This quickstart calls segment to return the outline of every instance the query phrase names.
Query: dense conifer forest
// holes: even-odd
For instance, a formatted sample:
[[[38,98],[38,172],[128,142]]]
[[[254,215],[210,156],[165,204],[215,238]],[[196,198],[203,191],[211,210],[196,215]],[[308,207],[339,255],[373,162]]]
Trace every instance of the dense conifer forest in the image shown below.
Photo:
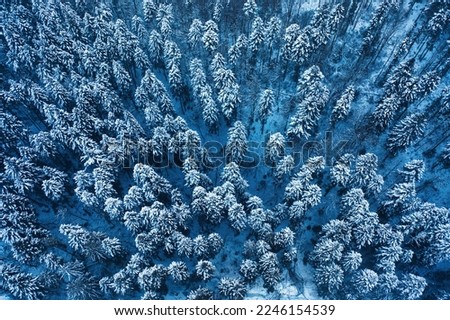
[[[209,0],[11,0],[0,3],[0,299],[450,299],[450,2],[443,0]]]

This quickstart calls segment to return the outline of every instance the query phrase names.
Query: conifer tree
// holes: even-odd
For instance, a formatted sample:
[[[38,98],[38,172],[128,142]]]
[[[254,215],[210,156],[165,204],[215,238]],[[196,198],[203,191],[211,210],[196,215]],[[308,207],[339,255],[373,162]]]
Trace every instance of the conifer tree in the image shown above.
[[[241,121],[236,121],[233,126],[229,129],[228,134],[228,141],[226,147],[226,154],[228,159],[232,162],[239,163],[242,161],[247,150],[247,135],[246,130],[244,126]]]
[[[189,29],[188,37],[188,41],[192,48],[195,48],[202,39],[203,33],[203,27],[202,22],[198,19],[194,19]]]
[[[258,101],[258,118],[260,119],[262,124],[264,124],[269,114],[271,113],[275,103],[274,95],[272,90],[268,89],[265,89],[260,95],[260,97]]]
[[[353,86],[349,86],[345,90],[342,95],[336,103],[336,104],[333,109],[332,114],[332,122],[336,122],[336,121],[344,119],[348,114],[349,113],[351,104],[355,96],[355,90]]]
[[[287,132],[289,136],[300,138],[303,137],[307,138],[311,135],[311,131],[316,124],[320,116],[320,114],[328,99],[329,91],[322,81],[324,77],[320,70],[317,66],[313,66],[305,71],[298,83],[297,92],[298,96],[301,101],[299,105],[297,113],[291,118]]]
[[[215,51],[217,48],[219,41],[218,31],[218,27],[216,23],[212,20],[209,20],[205,22],[204,27],[204,33],[202,39],[203,44],[207,51],[211,53]]]
[[[392,130],[388,138],[387,146],[392,153],[398,150],[403,149],[411,145],[412,143],[423,135],[426,122],[423,115],[415,113],[405,118],[398,123]]]

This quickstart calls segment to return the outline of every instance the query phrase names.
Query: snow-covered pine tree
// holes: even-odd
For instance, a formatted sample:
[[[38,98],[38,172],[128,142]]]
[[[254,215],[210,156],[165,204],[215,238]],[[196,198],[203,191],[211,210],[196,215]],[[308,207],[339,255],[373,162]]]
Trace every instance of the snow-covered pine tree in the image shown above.
[[[165,284],[167,276],[167,268],[159,264],[155,264],[154,266],[143,269],[138,275],[137,281],[140,287],[145,291],[154,291],[159,292]]]
[[[320,288],[325,291],[325,295],[334,294],[341,288],[344,283],[344,273],[341,267],[336,263],[332,262],[332,263],[321,265],[315,270],[315,280],[319,287]]]
[[[263,278],[265,286],[268,288],[274,288],[276,284],[278,284],[281,279],[281,274],[279,266],[279,262],[276,254],[270,251],[268,251],[259,257],[258,266]]]
[[[275,177],[277,181],[281,182],[285,176],[290,174],[294,168],[295,164],[294,158],[290,155],[286,155],[277,163],[275,171]]]
[[[162,62],[164,45],[163,39],[160,33],[156,30],[152,30],[150,34],[148,45],[149,57],[153,64],[157,65]]]
[[[60,227],[60,232],[68,238],[69,245],[76,250],[95,261],[100,260],[110,259],[120,255],[123,250],[119,240],[116,238],[110,238],[100,232],[89,232],[78,225],[62,224]]]
[[[207,221],[213,224],[219,224],[222,220],[224,217],[224,203],[222,198],[214,192],[208,192],[205,197],[204,200],[206,204],[206,208],[205,217]]]
[[[191,82],[193,89],[195,95],[200,96],[202,92],[202,88],[206,86],[206,77],[201,60],[197,58],[195,58],[191,60],[190,64],[190,68]]]
[[[234,162],[230,162],[225,166],[221,175],[221,180],[225,182],[227,181],[231,183],[234,187],[237,192],[241,194],[244,193],[248,186],[248,185],[247,181],[243,178],[240,172],[239,166]]]
[[[293,54],[294,48],[294,43],[297,39],[301,33],[301,29],[299,25],[294,23],[295,24],[290,24],[286,29],[284,35],[283,34],[284,45],[282,49],[283,58],[287,61],[292,60],[294,60]]]
[[[172,4],[165,4],[163,3],[158,6],[156,14],[156,19],[158,23],[158,28],[159,26],[161,34],[165,40],[166,39],[172,34],[172,26],[174,19],[173,12],[173,8]]]
[[[354,158],[352,154],[345,154],[339,158],[335,163],[331,169],[330,172],[331,178],[334,183],[341,186],[346,187],[348,186],[351,181],[351,176],[352,172],[351,167],[351,163]]]
[[[25,273],[20,271],[19,267],[11,264],[5,263],[0,263],[0,288],[10,293],[15,297],[19,299],[35,300],[43,297],[45,288],[43,287],[43,283],[41,283],[39,277],[34,275],[30,273]]]
[[[245,154],[247,150],[247,131],[244,125],[241,121],[236,121],[233,126],[229,129],[228,134],[228,139],[226,147],[226,157],[228,161],[233,162],[239,164],[244,158]]]
[[[355,271],[359,268],[362,262],[362,256],[359,252],[352,250],[348,252],[343,254],[341,262],[343,268],[346,272],[350,272]]]
[[[238,84],[234,83],[231,83],[230,86],[226,86],[220,90],[217,98],[219,103],[221,104],[223,114],[228,122],[232,119],[236,112],[236,108],[240,101],[239,92],[240,88]]]
[[[445,147],[443,152],[442,157],[443,158],[445,162],[449,162],[450,160],[450,143],[448,143]]]
[[[229,63],[233,65],[237,65],[238,64],[238,60],[244,55],[245,51],[248,47],[248,42],[247,38],[245,34],[240,34],[242,35],[239,35],[235,43],[229,48],[228,53],[228,57]]]
[[[199,287],[199,288],[190,291],[187,297],[187,300],[212,300],[213,298],[213,292],[209,289],[203,287]]]
[[[264,42],[265,38],[265,31],[264,24],[263,20],[259,17],[257,17],[253,20],[252,24],[251,31],[249,38],[249,45],[252,52],[254,53],[258,52],[261,48]]]
[[[400,99],[396,93],[384,97],[377,106],[373,114],[373,120],[374,124],[379,130],[383,130],[390,124],[393,119],[395,114],[399,107]]]
[[[137,67],[143,70],[145,70],[150,67],[150,61],[146,53],[140,47],[136,47],[134,54],[134,61]]]
[[[225,297],[232,300],[240,300],[244,298],[247,292],[247,289],[244,283],[241,279],[237,278],[221,278],[218,284],[219,293]]]
[[[66,291],[67,299],[70,300],[89,300],[100,299],[101,295],[100,294],[99,280],[95,277],[87,273],[86,273],[79,277],[78,277],[67,283]]]
[[[365,187],[369,185],[371,181],[373,181],[377,176],[378,162],[378,158],[375,154],[371,153],[367,153],[365,154],[359,155],[356,159],[355,169],[352,178],[354,184],[359,187]]]
[[[294,245],[295,235],[295,233],[288,227],[284,228],[278,232],[274,233],[273,240],[273,247],[278,250],[287,248]]]
[[[221,18],[223,7],[222,1],[220,0],[216,0],[214,5],[213,14],[213,18],[214,20],[219,22]]]
[[[404,165],[403,170],[398,170],[398,173],[404,178],[406,182],[416,182],[422,179],[423,176],[425,171],[425,164],[423,160],[412,160],[410,161]]]
[[[300,138],[302,137],[309,138],[311,134],[311,131],[316,124],[320,116],[322,110],[328,100],[329,94],[329,90],[322,82],[324,77],[318,66],[314,65],[303,73],[301,78],[299,80],[297,88],[297,95],[301,102],[300,102],[297,113],[291,118],[287,132],[289,136]]]
[[[279,40],[282,23],[281,19],[277,17],[271,17],[269,21],[267,23],[265,30],[265,40],[270,50],[271,50],[275,47]],[[270,60],[271,56],[269,56]]]
[[[377,287],[378,281],[378,274],[374,271],[370,269],[361,269],[354,273],[351,280],[356,294],[360,299],[369,298],[369,293]]]
[[[152,22],[153,18],[156,14],[157,10],[153,0],[143,0],[143,9],[144,17],[147,23],[151,23]]]
[[[42,185],[42,189],[47,197],[54,201],[59,200],[65,191],[65,186],[67,182],[67,174],[64,173],[56,169],[48,167],[44,167],[43,170],[44,174],[49,177],[47,179],[43,180]]]
[[[442,8],[434,12],[426,27],[429,32],[434,36],[435,36],[439,35],[444,28],[450,23],[450,15],[446,9]]]
[[[190,26],[188,34],[188,41],[191,47],[194,48],[202,41],[203,33],[204,33],[202,21],[198,19],[193,19],[193,20]]]
[[[225,63],[226,65],[225,59],[221,53],[217,52],[214,56],[211,62],[210,69],[214,79],[216,88],[221,90],[221,86],[218,83],[219,78],[218,77],[217,79],[219,70],[224,69],[225,69]],[[230,70],[228,74],[230,78],[231,76],[234,82],[235,80],[234,75]]]
[[[214,257],[222,250],[224,244],[224,240],[222,238],[218,233],[214,232],[209,234],[207,238],[208,244],[208,250],[209,256]]]
[[[378,275],[378,282],[376,290],[376,295],[377,299],[385,299],[385,300],[394,298],[394,291],[395,289],[398,285],[399,281],[397,275],[394,273],[382,273]]]
[[[199,260],[196,265],[195,269],[196,271],[196,275],[203,280],[206,281],[213,277],[214,273],[215,273],[216,269],[212,262],[208,260]]]
[[[175,282],[181,282],[186,280],[189,278],[189,274],[188,269],[185,263],[181,261],[172,261],[167,268],[167,272],[172,278]]]
[[[247,222],[247,217],[243,205],[238,203],[235,203],[229,208],[228,213],[228,218],[232,227],[237,231],[239,232],[243,230],[246,226]]]
[[[212,91],[210,86],[207,85],[201,89],[202,93],[200,97],[203,109],[202,114],[204,120],[208,127],[211,132],[215,132],[217,130],[219,118],[219,110],[218,110],[215,102],[212,97]]]
[[[273,163],[275,162],[284,155],[285,139],[283,135],[279,132],[270,135],[266,145],[265,152],[265,160],[270,162],[268,163]]]
[[[250,282],[256,279],[259,274],[258,269],[258,264],[256,261],[248,259],[244,259],[246,260],[243,260],[240,266],[239,272],[244,278],[247,282]]]
[[[195,255],[201,259],[203,259],[208,258],[209,254],[209,246],[208,242],[207,237],[206,237],[202,235],[197,235],[193,240],[193,251]]]
[[[205,22],[204,27],[204,31],[202,39],[203,44],[206,50],[211,53],[215,51],[217,48],[219,41],[218,31],[218,27],[216,23],[212,20],[209,20]]]
[[[427,285],[426,279],[420,276],[409,273],[410,274],[405,274],[400,277],[398,284],[395,290],[398,293],[399,299],[410,300],[414,300],[418,299],[422,296],[425,289]]]
[[[311,261],[313,261],[318,266],[326,264],[333,262],[338,263],[341,259],[343,254],[344,248],[343,244],[338,241],[334,241],[330,239],[322,238],[316,245],[310,257]]]
[[[120,218],[123,216],[124,212],[124,208],[123,203],[120,199],[116,198],[107,198],[105,201],[105,205],[104,209],[105,213],[107,213],[111,219],[115,219]]]
[[[257,14],[258,10],[257,4],[256,4],[255,0],[246,0],[246,1],[243,6],[243,10],[245,15],[251,18]]]
[[[446,114],[450,112],[450,86],[446,86],[442,91],[440,101],[441,109],[440,109],[442,113]]]
[[[331,121],[334,122],[345,119],[345,118],[348,114],[349,113],[351,104],[354,99],[355,95],[355,90],[354,86],[351,85],[345,89],[341,96],[336,103],[332,111],[332,117]]]
[[[258,107],[257,112],[258,118],[261,122],[263,126],[264,125],[266,121],[268,116],[271,113],[275,103],[275,100],[273,92],[271,89],[266,89],[261,92],[258,102]]]
[[[387,146],[391,152],[395,152],[408,147],[418,139],[423,136],[426,124],[426,120],[423,114],[415,113],[406,117],[397,124],[392,130],[388,138],[387,142]]]

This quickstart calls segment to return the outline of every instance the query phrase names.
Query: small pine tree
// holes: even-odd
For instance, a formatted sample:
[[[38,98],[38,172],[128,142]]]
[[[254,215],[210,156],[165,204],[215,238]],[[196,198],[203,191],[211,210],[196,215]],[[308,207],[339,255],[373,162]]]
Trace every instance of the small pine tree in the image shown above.
[[[282,22],[281,21],[278,17],[271,17],[271,18],[267,24],[265,34],[265,40],[269,48],[272,49],[278,41],[280,36],[281,26]]]
[[[138,275],[137,281],[140,287],[145,291],[157,291],[157,292],[161,290],[165,284],[166,279],[167,275],[167,270],[164,266],[160,265],[155,265],[151,267],[143,269]]]
[[[15,297],[19,299],[35,300],[43,297],[44,293],[44,288],[40,282],[38,277],[28,273],[22,273],[18,267],[10,264],[2,263],[0,266],[0,288],[9,292]]]
[[[227,121],[231,120],[235,114],[237,105],[240,103],[239,92],[240,86],[236,83],[230,83],[229,85],[225,86],[220,90],[217,98],[222,107],[222,111]]]
[[[228,141],[226,147],[226,152],[227,158],[231,161],[236,163],[240,163],[243,159],[247,149],[247,132],[244,125],[240,121],[236,121],[233,126],[229,129],[228,134]]]
[[[342,265],[343,269],[347,272],[352,272],[357,270],[360,266],[362,262],[362,257],[360,253],[352,250],[344,254],[342,258]]]
[[[291,136],[300,138],[301,137],[307,138],[311,135],[311,131],[316,124],[320,116],[322,110],[328,100],[329,94],[329,90],[322,82],[324,77],[318,66],[313,66],[304,72],[299,80],[297,88],[297,95],[301,101],[297,112],[291,119],[287,133]]]
[[[129,89],[132,82],[131,78],[129,74],[125,69],[120,62],[114,60],[112,64],[113,68],[113,73],[116,84],[121,91],[126,91]]]
[[[230,182],[234,187],[237,192],[237,193],[242,194],[244,193],[248,186],[248,184],[246,180],[241,175],[239,166],[234,162],[230,162],[225,166],[221,175],[221,180],[224,182]]]
[[[397,124],[392,130],[388,138],[387,142],[387,146],[391,152],[403,149],[409,146],[424,134],[424,130],[426,123],[424,116],[416,113],[406,117]]]
[[[353,86],[350,86],[345,89],[343,93],[337,102],[332,111],[332,122],[336,122],[340,120],[343,120],[348,114],[349,113],[351,104],[354,99],[355,95],[355,90]]]
[[[326,293],[335,294],[342,286],[344,282],[344,273],[342,269],[339,265],[335,263],[325,264],[318,267],[315,271],[315,280],[318,286],[323,289]]]
[[[282,157],[284,155],[285,139],[283,135],[279,132],[277,132],[271,135],[270,135],[269,139],[267,142],[265,150],[265,158],[267,161],[274,162],[278,159]]]
[[[215,273],[216,269],[212,262],[207,260],[199,260],[195,267],[196,273],[197,276],[203,280],[206,281],[213,277],[214,273]]]
[[[354,287],[354,289],[358,297],[363,298],[367,298],[369,293],[377,287],[378,281],[378,275],[375,271],[368,269],[363,269],[357,271],[352,277],[351,281]]]
[[[116,238],[109,238],[104,234],[100,232],[90,232],[77,225],[62,224],[59,229],[62,234],[67,236],[69,240],[69,245],[76,250],[80,251],[84,255],[94,260],[102,260],[112,258],[121,254],[122,248],[118,239]]]
[[[167,269],[168,276],[169,274],[175,282],[182,282],[188,279],[189,278],[189,274],[188,269],[185,263],[180,261],[175,261],[171,262]]]
[[[427,285],[426,279],[420,276],[412,274],[404,274],[399,280],[396,290],[400,299],[408,300],[412,300],[419,299],[422,295]]]
[[[274,235],[273,240],[273,247],[277,249],[281,249],[289,247],[294,245],[295,235],[295,233],[288,227],[284,227],[280,232],[276,232]]]
[[[241,279],[235,278],[221,278],[218,284],[219,293],[225,297],[230,299],[233,300],[240,300],[244,298],[246,294],[247,290],[245,285]]]
[[[243,6],[243,10],[245,15],[251,17],[255,16],[257,14],[258,8],[255,2],[255,0],[246,0],[246,1]]]
[[[295,165],[295,163],[294,159],[291,155],[287,155],[280,160],[276,166],[275,177],[278,181],[282,181],[285,176],[290,174],[292,171]]]
[[[261,271],[265,286],[269,288],[274,288],[274,286],[278,284],[281,279],[281,272],[279,268],[279,263],[276,254],[272,252],[268,251],[259,258],[258,265]]]
[[[319,240],[311,254],[311,259],[318,265],[333,262],[338,262],[341,260],[344,248],[344,247],[340,242],[331,240],[326,238]]]
[[[162,36],[166,39],[171,35],[172,31],[172,26],[174,18],[173,15],[173,8],[172,4],[159,4],[157,11],[156,18]]]
[[[219,42],[218,29],[217,24],[212,20],[208,20],[204,25],[204,33],[202,39],[204,46],[207,50],[207,51],[211,53],[215,51],[217,48]]]
[[[247,217],[243,205],[238,203],[235,203],[229,208],[228,213],[228,218],[233,228],[234,229],[239,232],[245,229],[247,222]]]
[[[202,22],[198,19],[194,19],[191,24],[188,34],[188,41],[191,47],[195,48],[202,39],[203,33],[204,31]]]
[[[351,181],[351,173],[352,175],[350,164],[351,166],[351,162],[353,159],[353,155],[349,154],[345,154],[338,160],[337,160],[333,166],[330,171],[332,181],[336,184],[345,187],[347,187]]]
[[[143,11],[145,20],[149,23],[151,22],[157,11],[156,7],[153,1],[154,0],[144,0],[143,3]]]
[[[263,125],[266,121],[268,116],[271,112],[275,103],[274,95],[272,90],[268,89],[265,89],[260,95],[260,97],[258,101],[258,117]]]
[[[399,103],[400,99],[396,94],[392,94],[392,95],[384,97],[381,101],[377,106],[373,114],[373,120],[375,127],[380,130],[384,130],[390,123],[393,119],[395,114],[399,107]]]
[[[258,271],[258,266],[257,262],[249,259],[244,259],[246,260],[243,260],[240,266],[239,272],[244,278],[247,282],[250,282],[256,279],[259,274]]]
[[[66,290],[67,298],[70,300],[91,300],[98,299],[101,297],[100,293],[99,280],[93,276],[85,274],[81,276],[74,279],[67,284]]]
[[[163,55],[164,43],[161,34],[156,30],[152,30],[150,34],[148,45],[149,56],[152,63],[157,64],[161,63]]]
[[[253,20],[252,24],[251,31],[249,38],[249,42],[250,48],[254,54],[255,53],[258,52],[263,44],[265,39],[265,31],[264,24],[261,18],[257,17]]]

